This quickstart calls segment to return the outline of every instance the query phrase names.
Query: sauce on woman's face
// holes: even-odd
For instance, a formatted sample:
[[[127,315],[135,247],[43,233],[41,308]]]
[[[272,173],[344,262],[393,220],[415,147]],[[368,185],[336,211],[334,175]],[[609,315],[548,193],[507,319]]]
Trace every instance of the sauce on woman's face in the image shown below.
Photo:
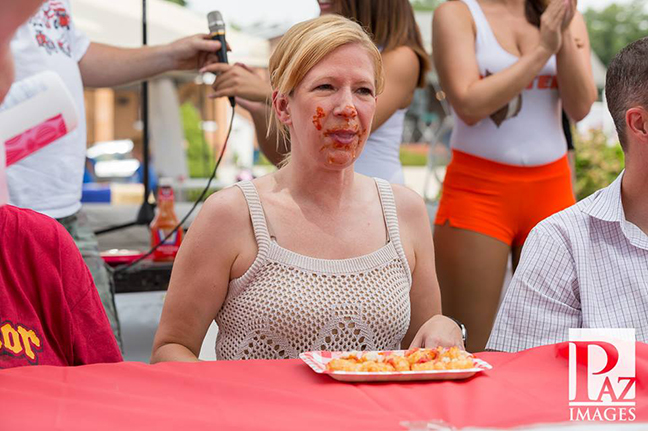
[[[322,129],[321,121],[326,115],[322,107],[318,106],[316,109],[316,112],[314,116],[313,114],[313,120],[312,120],[314,127],[315,125],[316,130],[321,131]]]
[[[304,151],[328,166],[334,165],[345,168],[351,165],[359,155],[371,126],[376,105],[373,63],[366,49],[357,44],[349,44],[338,48],[326,56],[308,72],[289,100],[291,115],[291,140],[293,140],[293,153],[299,145],[299,152]]]

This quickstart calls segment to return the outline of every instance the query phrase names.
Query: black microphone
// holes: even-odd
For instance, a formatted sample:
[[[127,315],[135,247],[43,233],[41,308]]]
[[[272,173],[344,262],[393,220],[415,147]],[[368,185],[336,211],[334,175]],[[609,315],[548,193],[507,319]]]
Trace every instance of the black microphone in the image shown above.
[[[213,40],[217,40],[222,44],[218,55],[221,63],[228,63],[227,48],[225,33],[225,24],[221,14],[219,11],[213,11],[208,14],[208,23],[210,34],[210,38]],[[235,98],[232,96],[228,97],[228,98],[232,107],[235,108]]]

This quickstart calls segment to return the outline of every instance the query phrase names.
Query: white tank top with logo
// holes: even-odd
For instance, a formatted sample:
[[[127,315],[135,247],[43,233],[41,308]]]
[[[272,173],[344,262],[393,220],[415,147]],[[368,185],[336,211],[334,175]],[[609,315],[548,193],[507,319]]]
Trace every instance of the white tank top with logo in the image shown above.
[[[536,166],[554,162],[566,154],[566,140],[562,129],[561,116],[562,107],[558,92],[556,59],[553,55],[532,82],[506,106],[486,118],[471,126],[462,121],[453,110],[455,125],[451,138],[451,148],[482,158],[506,164],[520,166]],[[470,9],[476,28],[475,53],[480,73],[482,77],[497,73],[511,66],[518,61],[518,57],[506,51],[498,42],[477,0],[461,0]]]

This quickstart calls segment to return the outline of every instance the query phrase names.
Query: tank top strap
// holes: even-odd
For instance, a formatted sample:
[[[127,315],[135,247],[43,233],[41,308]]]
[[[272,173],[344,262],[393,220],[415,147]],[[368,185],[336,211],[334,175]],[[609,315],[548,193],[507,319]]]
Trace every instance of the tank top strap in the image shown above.
[[[378,178],[374,178],[377,186],[384,217],[388,232],[389,240],[393,245],[407,272],[408,279],[411,285],[411,273],[407,258],[404,251],[401,241],[395,200],[392,187],[390,183],[383,179]]]
[[[256,240],[259,247],[260,253],[263,247],[265,250],[269,245],[271,240],[270,236],[264,211],[262,206],[261,201],[255,186],[251,181],[244,181],[235,184],[243,193],[247,203]]]
[[[488,46],[492,46],[493,42],[497,47],[499,44],[482,9],[477,0],[460,0],[468,6],[476,26],[476,37],[478,43]]]

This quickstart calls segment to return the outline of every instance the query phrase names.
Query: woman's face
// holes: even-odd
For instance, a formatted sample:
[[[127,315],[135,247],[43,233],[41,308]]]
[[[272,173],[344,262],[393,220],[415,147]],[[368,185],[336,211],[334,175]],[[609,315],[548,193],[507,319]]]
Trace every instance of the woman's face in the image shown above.
[[[357,44],[349,44],[338,48],[326,56],[309,71],[290,96],[278,96],[274,104],[280,119],[289,127],[293,160],[312,161],[327,169],[340,170],[351,166],[361,152],[370,130],[376,106],[374,64],[366,50]]]
[[[333,13],[333,0],[317,0],[318,4],[320,8],[320,15],[324,15],[326,14]]]

